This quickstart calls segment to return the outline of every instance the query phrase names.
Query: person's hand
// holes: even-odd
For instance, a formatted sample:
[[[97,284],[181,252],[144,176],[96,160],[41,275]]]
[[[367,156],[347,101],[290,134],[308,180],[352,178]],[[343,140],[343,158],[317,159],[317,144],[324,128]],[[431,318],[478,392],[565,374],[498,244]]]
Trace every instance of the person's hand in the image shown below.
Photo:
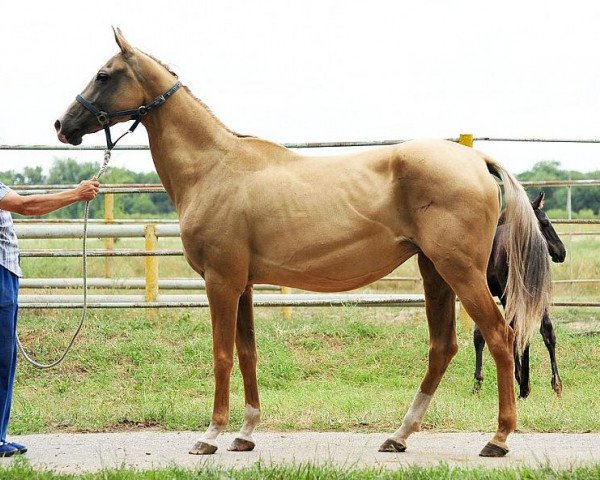
[[[99,188],[100,184],[97,180],[87,180],[81,182],[78,187],[75,188],[75,192],[79,200],[88,201],[93,200],[99,192]]]

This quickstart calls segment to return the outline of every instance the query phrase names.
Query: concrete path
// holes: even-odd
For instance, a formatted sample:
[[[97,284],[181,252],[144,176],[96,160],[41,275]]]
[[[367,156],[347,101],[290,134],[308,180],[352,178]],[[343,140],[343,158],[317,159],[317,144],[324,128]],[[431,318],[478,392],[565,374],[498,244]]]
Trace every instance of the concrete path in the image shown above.
[[[534,466],[548,463],[555,468],[565,468],[592,463],[600,463],[600,434],[513,434],[510,438],[511,451],[507,457],[499,459],[485,459],[478,457],[479,451],[490,438],[489,433],[440,433],[418,432],[411,437],[408,451],[403,453],[378,453],[377,448],[386,437],[382,434],[297,432],[291,433],[256,433],[257,448],[252,452],[235,453],[226,451],[235,434],[225,434],[219,440],[220,447],[215,455],[203,457],[188,455],[188,449],[201,437],[199,432],[164,432],[143,430],[132,432],[85,434],[54,434],[15,436],[10,439],[28,445],[29,451],[26,455],[33,466],[65,473],[93,472],[106,468],[129,467],[142,470],[176,465],[192,469],[207,465],[228,468],[250,467],[259,460],[264,464],[327,463],[346,468],[379,467],[394,469],[409,465],[435,465],[442,462],[455,466],[474,466],[497,467]],[[0,459],[0,465],[8,465],[14,458]]]

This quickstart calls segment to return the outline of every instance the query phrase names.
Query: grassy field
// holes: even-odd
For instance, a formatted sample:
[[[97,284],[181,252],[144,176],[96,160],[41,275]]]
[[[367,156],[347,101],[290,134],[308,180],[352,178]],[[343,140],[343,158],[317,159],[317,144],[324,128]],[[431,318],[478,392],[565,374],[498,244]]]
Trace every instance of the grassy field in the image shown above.
[[[166,469],[142,472],[123,469],[117,470],[106,470],[93,474],[70,475],[34,470],[25,462],[19,462],[9,469],[0,467],[0,475],[3,480],[20,480],[26,478],[32,480],[167,480],[312,480],[320,479],[341,480],[484,480],[492,479],[497,480],[527,479],[532,480],[584,480],[600,478],[600,466],[582,467],[556,471],[550,468],[487,469],[481,468],[455,468],[444,465],[433,467],[413,467],[392,471],[376,469],[350,470],[331,467],[321,467],[310,465],[272,467],[259,464],[247,469],[226,470],[213,468],[193,470],[186,470],[174,467]]]
[[[161,311],[155,319],[145,311],[94,310],[70,358],[59,368],[41,373],[22,362],[18,372],[11,430],[14,434],[59,431],[101,431],[150,427],[203,430],[210,419],[213,386],[210,323],[207,310],[177,310]],[[394,430],[400,423],[425,371],[427,352],[427,330],[422,309],[384,309],[347,307],[336,309],[294,309],[291,320],[283,320],[278,310],[257,309],[257,338],[259,353],[259,381],[262,397],[263,419],[260,430],[326,430],[382,432]],[[564,385],[563,395],[559,398],[551,391],[548,358],[540,336],[535,336],[532,348],[532,393],[529,399],[519,402],[519,429],[523,431],[562,432],[600,431],[600,417],[589,412],[600,411],[600,398],[594,385],[600,384],[600,345],[596,335],[600,311],[557,309],[558,360]],[[495,373],[487,349],[484,359],[485,384],[478,395],[471,394],[473,361],[470,331],[459,329],[459,353],[451,365],[425,418],[424,428],[446,431],[494,430],[497,405]],[[49,358],[62,348],[78,319],[78,312],[52,311],[38,312],[24,311],[21,317],[22,341],[42,357]],[[229,429],[237,430],[241,423],[244,403],[241,376],[235,368],[232,386],[232,415]]]

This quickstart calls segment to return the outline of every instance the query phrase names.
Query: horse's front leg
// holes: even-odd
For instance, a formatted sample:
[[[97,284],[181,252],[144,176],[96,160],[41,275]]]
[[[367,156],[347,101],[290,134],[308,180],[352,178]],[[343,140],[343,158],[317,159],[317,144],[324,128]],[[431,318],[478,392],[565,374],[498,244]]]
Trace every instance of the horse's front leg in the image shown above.
[[[214,405],[210,424],[203,436],[192,448],[189,453],[198,455],[211,454],[215,453],[218,447],[216,440],[218,436],[228,423],[229,413],[230,377],[233,365],[233,360],[238,304],[240,292],[226,283],[212,282],[207,279],[206,290],[210,307],[212,328],[213,346],[213,360],[215,383]]]
[[[245,398],[244,424],[228,450],[233,451],[250,451],[254,449],[255,442],[252,436],[253,431],[260,419],[260,406],[256,372],[257,364],[257,354],[255,337],[253,307],[253,291],[252,286],[248,286],[240,298],[237,319],[236,345],[240,368],[243,378]]]

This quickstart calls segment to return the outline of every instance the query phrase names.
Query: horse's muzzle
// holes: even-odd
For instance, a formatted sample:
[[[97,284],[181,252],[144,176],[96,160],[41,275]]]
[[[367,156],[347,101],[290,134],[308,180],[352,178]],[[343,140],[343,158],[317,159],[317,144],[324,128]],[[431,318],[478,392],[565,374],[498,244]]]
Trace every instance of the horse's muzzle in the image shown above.
[[[70,132],[67,130],[66,132],[64,128],[59,118],[54,125],[57,135],[60,142],[66,144],[78,145],[82,143],[82,136],[80,133],[80,129],[76,128]]]

